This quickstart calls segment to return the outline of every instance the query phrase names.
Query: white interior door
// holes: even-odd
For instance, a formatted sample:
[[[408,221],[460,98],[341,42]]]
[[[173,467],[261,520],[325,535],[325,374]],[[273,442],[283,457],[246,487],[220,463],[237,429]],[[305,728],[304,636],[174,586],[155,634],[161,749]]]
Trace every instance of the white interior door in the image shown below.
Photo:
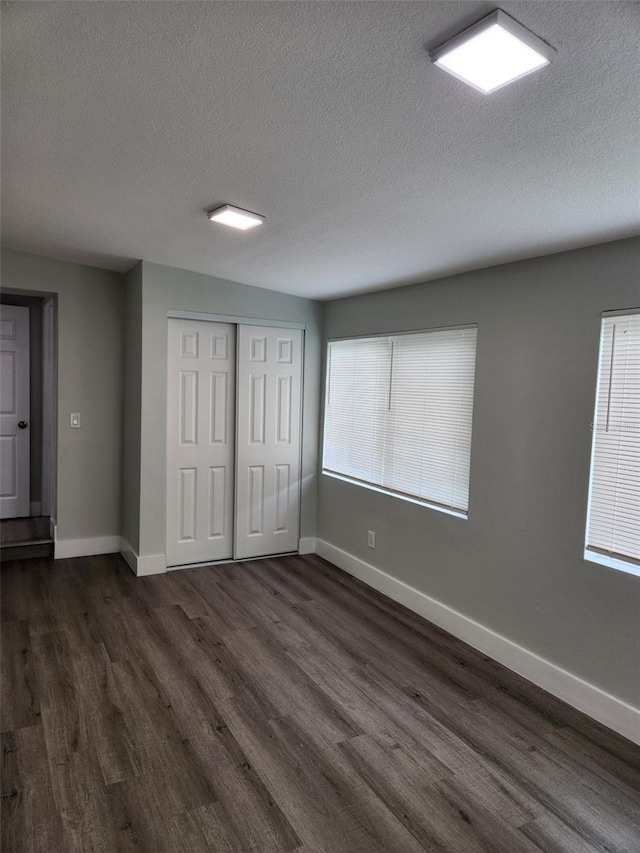
[[[213,322],[170,319],[168,349],[168,475],[167,498],[167,561],[169,566],[226,559],[233,556],[233,524],[235,404],[235,372],[236,354],[234,325]]]
[[[29,363],[29,308],[0,304],[0,518],[8,518],[29,516],[30,504],[30,443],[29,428],[30,406]]]
[[[302,350],[302,330],[241,325],[238,329],[238,396],[236,438],[237,443],[235,548],[234,555],[238,559],[298,550],[299,529]]]

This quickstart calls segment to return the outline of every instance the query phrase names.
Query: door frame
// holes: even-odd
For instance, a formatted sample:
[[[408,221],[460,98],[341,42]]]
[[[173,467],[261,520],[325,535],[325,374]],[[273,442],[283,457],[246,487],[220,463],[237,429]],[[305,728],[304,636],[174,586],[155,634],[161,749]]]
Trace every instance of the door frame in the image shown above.
[[[234,315],[208,313],[178,310],[171,310],[167,312],[167,319],[203,320],[209,322],[219,322],[240,325],[254,325],[275,328],[292,328],[306,330],[306,323],[294,321],[275,320],[263,318],[253,318]]]
[[[54,296],[44,296],[42,319],[43,330],[42,417],[42,474],[41,497],[41,515],[51,517],[52,528],[55,524],[55,501],[57,478],[57,441],[56,424],[57,402],[56,337],[56,300]]]
[[[250,325],[261,327],[291,329],[298,329],[302,331],[301,374],[300,436],[299,466],[302,487],[303,429],[305,377],[306,322],[267,319],[234,315],[170,309],[166,316],[167,333],[164,338],[168,341],[168,328],[169,320],[174,319],[224,323],[239,325]],[[189,568],[227,564],[231,562],[245,562],[251,559],[261,559],[257,557],[247,558],[235,558],[169,566],[165,557],[167,571],[176,571]],[[169,415],[167,398],[166,420],[167,444],[165,448],[165,469],[167,473],[165,480],[165,507],[167,506],[168,484],[168,419]],[[302,494],[301,486],[299,494],[298,529],[298,543],[300,543]],[[235,418],[237,424],[238,402],[238,371],[236,370],[235,385]],[[165,511],[165,556],[167,550],[167,540],[168,528]],[[236,445],[234,465],[237,472],[237,447]],[[235,494],[234,496],[234,526],[235,524]],[[234,553],[235,551],[235,526],[234,528]]]

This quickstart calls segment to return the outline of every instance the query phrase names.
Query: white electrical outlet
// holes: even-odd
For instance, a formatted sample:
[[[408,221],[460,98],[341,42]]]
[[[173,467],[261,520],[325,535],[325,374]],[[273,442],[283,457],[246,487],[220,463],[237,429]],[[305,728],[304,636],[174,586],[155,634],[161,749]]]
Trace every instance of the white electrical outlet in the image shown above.
[[[370,530],[368,532],[368,536],[367,543],[369,548],[374,549],[375,549],[375,532]]]

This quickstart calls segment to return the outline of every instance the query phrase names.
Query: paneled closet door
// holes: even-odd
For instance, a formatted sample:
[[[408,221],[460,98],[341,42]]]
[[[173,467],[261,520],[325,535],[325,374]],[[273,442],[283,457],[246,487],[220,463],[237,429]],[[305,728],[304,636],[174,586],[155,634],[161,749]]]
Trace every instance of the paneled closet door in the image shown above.
[[[298,550],[299,532],[302,347],[302,330],[241,325],[238,329],[238,396],[236,437],[237,445],[235,557],[239,559]]]
[[[167,517],[167,561],[169,566],[226,559],[233,556],[233,522],[235,441],[235,374],[236,354],[234,325],[214,322],[170,319],[168,347],[168,456]]]

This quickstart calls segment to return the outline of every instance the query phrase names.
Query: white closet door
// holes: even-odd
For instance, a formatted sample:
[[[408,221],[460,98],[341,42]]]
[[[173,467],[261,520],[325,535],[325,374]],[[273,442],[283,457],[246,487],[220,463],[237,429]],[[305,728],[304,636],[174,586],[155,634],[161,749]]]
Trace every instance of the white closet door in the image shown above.
[[[223,323],[170,319],[168,349],[168,477],[167,500],[167,560],[168,566],[232,558],[233,550],[234,439],[235,425],[235,326]]]
[[[299,532],[302,347],[302,330],[239,325],[238,330],[238,373],[236,515],[235,554],[237,559],[298,550]]]

